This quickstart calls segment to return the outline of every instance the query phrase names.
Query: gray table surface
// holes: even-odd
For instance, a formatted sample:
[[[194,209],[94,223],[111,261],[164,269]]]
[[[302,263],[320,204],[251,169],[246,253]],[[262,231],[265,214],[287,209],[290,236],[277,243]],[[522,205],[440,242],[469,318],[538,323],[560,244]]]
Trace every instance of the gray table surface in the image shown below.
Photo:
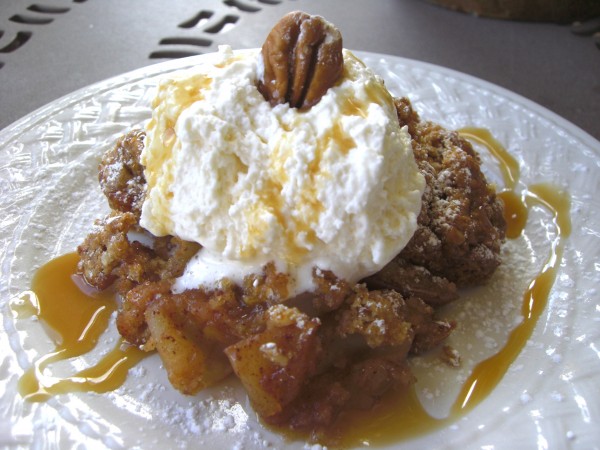
[[[260,46],[271,27],[285,12],[298,9],[324,16],[340,28],[347,48],[395,55],[420,60],[457,70],[496,84],[519,94],[547,108],[568,120],[596,138],[600,140],[600,51],[590,37],[573,35],[569,25],[517,22],[488,19],[451,11],[417,0],[73,0],[0,0],[0,129],[50,102],[79,88],[134,69],[181,56],[212,52],[221,44],[229,44],[234,48],[248,48]]]

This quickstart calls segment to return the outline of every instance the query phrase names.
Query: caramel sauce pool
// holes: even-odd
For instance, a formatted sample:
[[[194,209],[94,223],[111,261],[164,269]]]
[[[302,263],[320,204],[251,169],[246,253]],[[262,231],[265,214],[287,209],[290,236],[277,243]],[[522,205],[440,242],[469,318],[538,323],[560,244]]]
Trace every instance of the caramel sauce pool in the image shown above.
[[[19,392],[26,399],[32,401],[43,401],[52,395],[77,391],[107,392],[118,388],[125,380],[128,370],[140,361],[146,354],[135,347],[126,345],[121,341],[97,363],[88,368],[66,377],[57,377],[47,374],[47,369],[53,364],[83,355],[94,349],[103,332],[107,329],[110,317],[116,308],[116,302],[113,294],[108,292],[87,293],[82,290],[73,275],[76,271],[78,255],[73,252],[55,259],[38,270],[33,279],[32,290],[21,295],[19,302],[11,306],[17,317],[37,315],[48,330],[56,346],[55,350],[38,359],[30,369],[19,379]]]
[[[421,405],[413,388],[391,394],[370,412],[349,412],[342,419],[343,424],[332,428],[332,435],[342,435],[341,441],[335,440],[343,447],[384,445],[418,436],[454,422],[470,411],[490,394],[500,381],[531,335],[538,319],[544,310],[562,258],[565,240],[571,232],[569,196],[551,185],[541,184],[528,186],[521,194],[514,191],[520,176],[518,163],[486,129],[466,128],[459,133],[471,141],[485,146],[497,160],[504,179],[505,189],[497,194],[505,203],[505,216],[507,223],[507,238],[518,238],[526,226],[529,209],[538,205],[551,212],[556,231],[549,254],[541,270],[531,282],[522,299],[522,322],[511,331],[506,344],[499,352],[478,364],[464,383],[448,417],[443,419],[437,419],[429,415]],[[146,355],[135,347],[128,347],[121,341],[95,365],[68,377],[61,378],[45,375],[45,370],[50,364],[82,355],[93,349],[108,325],[109,318],[116,308],[116,302],[111,293],[85,293],[74,280],[77,262],[77,254],[67,254],[46,264],[35,275],[31,292],[24,293],[18,305],[12,305],[17,317],[35,314],[54,333],[56,349],[36,361],[20,380],[19,391],[24,398],[33,401],[42,401],[55,394],[77,391],[105,392],[117,388],[124,382],[128,370]]]

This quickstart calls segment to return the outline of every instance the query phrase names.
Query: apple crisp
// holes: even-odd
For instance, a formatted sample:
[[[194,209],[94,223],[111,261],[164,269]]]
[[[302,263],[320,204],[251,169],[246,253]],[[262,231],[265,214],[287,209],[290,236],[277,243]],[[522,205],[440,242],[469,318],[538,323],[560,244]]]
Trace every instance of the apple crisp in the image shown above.
[[[136,168],[142,132],[132,131],[104,156],[99,168],[100,184],[113,211],[100,222],[79,247],[79,270],[90,285],[102,290],[114,283],[122,299],[117,321],[119,331],[127,341],[148,351],[158,350],[173,387],[190,395],[234,372],[245,386],[257,412],[266,423],[286,426],[318,435],[347,408],[369,408],[386,392],[415,382],[406,360],[413,354],[420,354],[438,346],[451,332],[455,325],[435,316],[435,308],[458,298],[458,287],[484,282],[500,263],[499,253],[505,230],[501,204],[481,173],[479,158],[468,142],[455,133],[420,119],[406,98],[396,100],[399,122],[408,126],[416,160],[427,182],[417,231],[404,250],[381,271],[354,286],[326,271],[313,270],[317,290],[290,301],[287,297],[287,274],[278,273],[274,265],[267,265],[261,274],[247,277],[240,286],[224,278],[217,289],[207,290],[200,288],[172,294],[171,286],[200,245],[171,236],[151,237],[139,225],[139,194],[144,192],[144,175]],[[135,234],[147,235],[136,241]]]

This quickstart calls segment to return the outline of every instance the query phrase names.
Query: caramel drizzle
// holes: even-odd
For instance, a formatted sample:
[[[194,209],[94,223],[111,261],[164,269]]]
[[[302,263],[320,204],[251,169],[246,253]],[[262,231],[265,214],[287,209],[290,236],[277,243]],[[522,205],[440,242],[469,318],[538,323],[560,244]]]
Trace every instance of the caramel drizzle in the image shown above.
[[[569,195],[548,184],[533,184],[518,195],[515,191],[520,176],[518,163],[486,129],[466,128],[459,131],[462,136],[486,147],[499,163],[506,188],[497,195],[505,202],[505,216],[508,226],[507,237],[515,238],[521,235],[526,225],[529,210],[536,205],[551,211],[557,232],[551,243],[550,253],[540,273],[535,276],[523,296],[522,309],[523,321],[512,330],[505,346],[496,354],[478,364],[464,384],[447,418],[437,419],[428,414],[419,401],[413,388],[391,395],[373,410],[366,412],[350,412],[344,418],[344,426],[332,428],[332,435],[342,433],[342,446],[369,445],[380,445],[417,436],[454,422],[477,406],[498,384],[531,335],[538,319],[544,310],[562,258],[565,242],[571,231]],[[33,279],[33,292],[24,292],[12,306],[16,317],[34,314],[59,335],[55,351],[43,356],[24,374],[19,383],[19,391],[24,398],[31,401],[42,401],[55,394],[79,391],[104,392],[115,389],[123,383],[129,369],[137,364],[146,354],[132,346],[124,348],[121,341],[95,365],[66,378],[52,377],[44,373],[50,364],[83,355],[93,349],[108,325],[108,318],[117,306],[111,293],[85,294],[74,282],[71,274],[76,273],[77,255],[73,253],[57,258],[41,268]],[[83,310],[81,318],[75,316]]]
[[[17,318],[34,314],[39,317],[44,325],[48,327],[56,346],[54,350],[35,361],[32,367],[25,372],[19,381],[19,392],[28,401],[44,401],[53,395],[79,391],[88,391],[100,393],[113,390],[122,385],[126,378],[128,370],[139,362],[146,354],[135,347],[126,345],[120,338],[114,348],[92,366],[78,372],[72,376],[60,377],[52,375],[51,365],[84,355],[95,348],[103,332],[108,328],[110,316],[117,309],[114,294],[109,292],[95,292],[85,293],[79,286],[72,274],[77,270],[78,254],[70,253],[54,260],[40,268],[34,277],[31,291],[25,292],[11,303],[11,307]]]
[[[497,385],[521,351],[524,345],[531,335],[539,318],[546,307],[549,294],[554,283],[564,251],[565,239],[569,236],[571,229],[569,214],[569,197],[565,192],[556,190],[553,186],[542,184],[530,185],[524,196],[527,210],[535,205],[543,206],[553,214],[553,223],[557,230],[557,235],[551,242],[550,253],[542,269],[531,282],[523,296],[521,312],[523,321],[513,329],[504,347],[496,354],[480,363],[475,369],[463,386],[459,396],[459,400],[452,408],[453,413],[461,412],[465,413],[471,410],[485,398]]]
[[[478,364],[463,386],[457,400],[452,408],[452,414],[469,412],[478,404],[495,388],[516,358],[531,335],[539,318],[546,307],[549,294],[554,283],[564,251],[565,241],[571,232],[570,209],[570,198],[566,192],[547,184],[531,184],[519,197],[514,190],[519,180],[520,174],[517,161],[495,140],[487,130],[475,128],[466,128],[459,131],[462,136],[474,142],[484,145],[499,162],[506,189],[498,195],[505,203],[505,217],[508,225],[507,237],[514,238],[520,236],[525,227],[529,210],[535,206],[542,206],[553,215],[552,221],[556,229],[556,236],[552,241],[549,255],[543,267],[531,282],[523,296],[521,312],[523,321],[511,331],[507,342],[499,352]]]

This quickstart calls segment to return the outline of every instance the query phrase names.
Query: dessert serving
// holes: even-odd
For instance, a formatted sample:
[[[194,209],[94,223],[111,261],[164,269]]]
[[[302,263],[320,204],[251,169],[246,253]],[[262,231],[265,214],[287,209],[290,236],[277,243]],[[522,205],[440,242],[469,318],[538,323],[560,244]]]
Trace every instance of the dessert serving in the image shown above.
[[[72,113],[51,112],[36,122],[35,133],[51,133],[40,145],[50,176],[34,186],[41,192],[30,215],[19,220],[27,226],[10,263],[13,295],[3,318],[20,365],[4,383],[18,421],[61,415],[75,433],[60,431],[60,446],[69,446],[77,433],[110,448],[209,446],[213,448],[306,447],[318,443],[335,449],[393,444],[410,439],[410,444],[429,448],[443,442],[456,449],[473,440],[505,443],[505,427],[537,422],[533,414],[544,400],[537,385],[572,367],[567,336],[574,288],[568,288],[582,262],[569,257],[569,195],[549,168],[574,144],[545,128],[551,122],[527,116],[520,100],[461,74],[403,58],[359,53],[362,60],[342,47],[338,31],[322,19],[295,12],[276,26],[261,50],[233,51],[227,47],[201,57],[153,66],[91,88],[94,93],[68,107]],[[77,131],[73,141],[54,142],[56,120],[68,120],[65,129]],[[531,128],[548,137],[543,150],[528,132]],[[34,151],[30,132],[22,134],[23,151]],[[34,440],[45,437],[45,428],[33,428]],[[446,128],[419,118],[432,117]],[[315,69],[324,60],[330,69]],[[523,433],[508,437],[515,443]]]
[[[438,348],[456,325],[436,315],[436,308],[458,298],[458,287],[484,283],[497,269],[506,228],[502,204],[481,171],[479,156],[464,137],[421,119],[406,98],[394,98],[375,74],[343,46],[339,30],[322,18],[297,12],[285,16],[272,30],[260,51],[237,53],[224,46],[215,61],[161,81],[153,106],[152,118],[144,130],[132,130],[104,155],[99,168],[100,184],[111,208],[79,247],[79,272],[88,284],[101,291],[113,286],[121,299],[117,320],[118,331],[128,343],[148,352],[157,351],[174,388],[191,395],[233,374],[241,380],[256,412],[266,424],[310,434],[317,441],[344,411],[372,409],[386,393],[399,390],[415,382],[407,358]]]

